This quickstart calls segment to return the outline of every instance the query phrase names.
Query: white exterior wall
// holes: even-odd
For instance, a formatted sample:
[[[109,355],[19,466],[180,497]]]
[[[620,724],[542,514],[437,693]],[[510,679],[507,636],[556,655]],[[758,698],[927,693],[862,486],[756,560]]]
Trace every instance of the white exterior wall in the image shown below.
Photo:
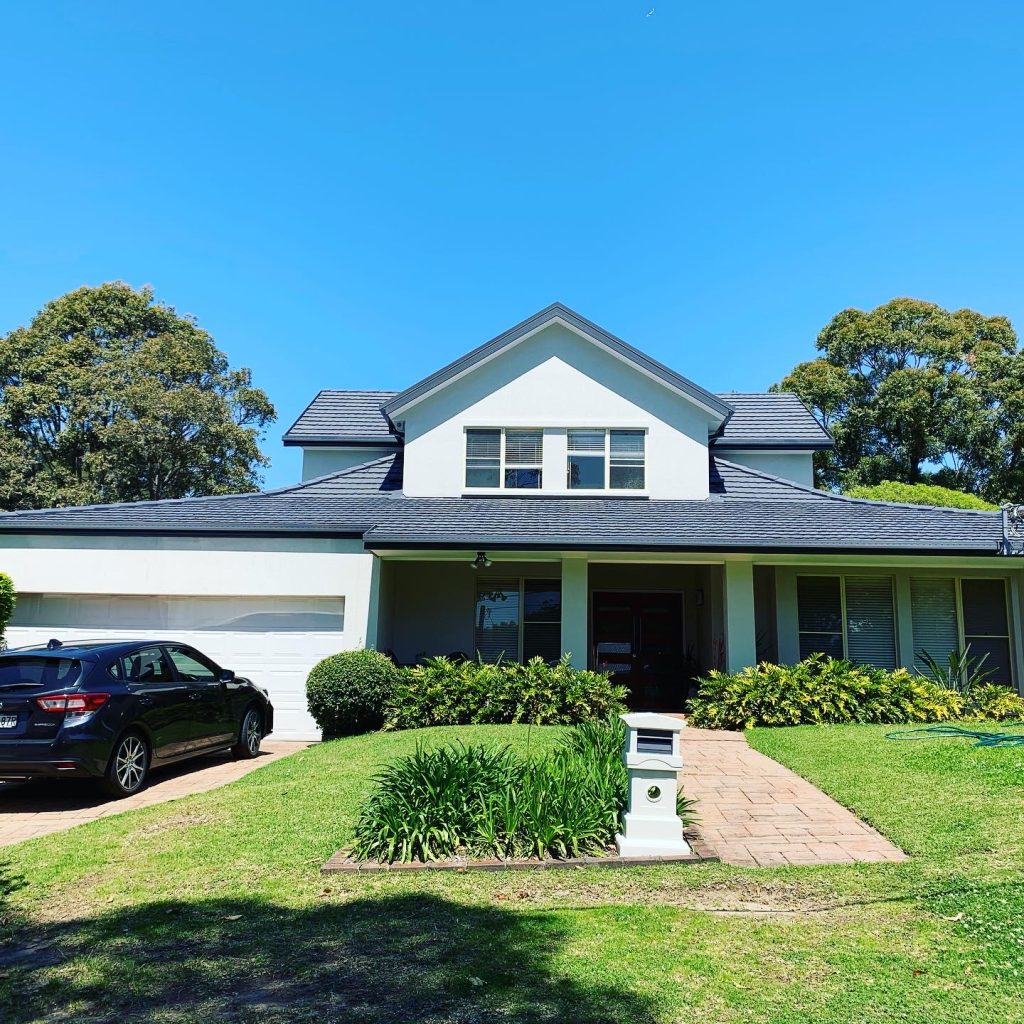
[[[790,480],[808,487],[814,487],[813,456],[812,452],[744,451],[723,450],[720,454],[727,461],[747,466],[758,471]]]
[[[373,461],[394,453],[395,447],[371,447],[339,448],[312,447],[303,449],[302,481],[309,480]]]
[[[543,493],[579,493],[566,490],[565,427],[641,428],[646,430],[646,495],[661,499],[704,499],[708,493],[708,463],[707,444],[709,414],[690,401],[557,323],[553,324],[404,412],[405,432],[404,493],[413,496],[458,496],[465,493],[465,429],[473,427],[534,427],[545,428]],[[616,496],[628,496],[631,492],[615,491]]]
[[[111,595],[208,597],[267,598],[319,597],[344,599],[344,614],[339,628],[296,632],[209,630],[97,629],[68,623],[9,627],[6,635],[10,647],[43,642],[53,636],[66,640],[109,637],[177,640],[195,646],[219,663],[267,688],[275,708],[275,737],[313,740],[320,736],[305,707],[305,679],[314,664],[329,654],[374,644],[376,636],[376,557],[362,550],[361,542],[312,539],[162,538],[0,535],[0,569],[11,576],[19,594]]]

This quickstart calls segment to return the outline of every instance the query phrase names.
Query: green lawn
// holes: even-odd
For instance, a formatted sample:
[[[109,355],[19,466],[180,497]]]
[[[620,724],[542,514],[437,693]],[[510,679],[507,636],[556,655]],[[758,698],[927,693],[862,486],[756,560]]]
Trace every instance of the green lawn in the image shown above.
[[[0,1021],[392,1021],[727,1022],[983,1022],[1024,1020],[1024,748],[978,750],[960,742],[894,743],[877,727],[754,731],[751,741],[857,810],[914,855],[907,864],[749,870],[716,865],[513,873],[319,876],[319,864],[349,838],[357,807],[376,765],[412,748],[417,740],[490,739],[540,749],[555,741],[559,729],[483,727],[378,735],[319,745],[255,772],[229,787],[0,850],[3,943],[0,947]]]

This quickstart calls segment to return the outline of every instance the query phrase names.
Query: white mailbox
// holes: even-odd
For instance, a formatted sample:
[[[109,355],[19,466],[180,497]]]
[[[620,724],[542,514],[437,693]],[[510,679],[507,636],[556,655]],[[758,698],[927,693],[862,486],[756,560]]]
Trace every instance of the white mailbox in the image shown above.
[[[680,734],[685,725],[681,719],[654,713],[638,713],[621,716],[627,727],[626,741],[623,756],[628,774],[628,798],[622,834],[615,837],[619,855],[625,858],[689,854],[691,850],[683,835],[682,823],[676,812],[677,774],[683,766],[680,750]]]

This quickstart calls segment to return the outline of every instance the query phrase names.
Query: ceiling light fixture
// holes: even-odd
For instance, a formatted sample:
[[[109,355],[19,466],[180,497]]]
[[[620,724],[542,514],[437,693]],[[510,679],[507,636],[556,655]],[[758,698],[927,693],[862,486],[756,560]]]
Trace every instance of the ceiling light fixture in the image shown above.
[[[476,557],[470,564],[475,569],[489,568],[493,562],[489,559],[484,551],[478,551]]]

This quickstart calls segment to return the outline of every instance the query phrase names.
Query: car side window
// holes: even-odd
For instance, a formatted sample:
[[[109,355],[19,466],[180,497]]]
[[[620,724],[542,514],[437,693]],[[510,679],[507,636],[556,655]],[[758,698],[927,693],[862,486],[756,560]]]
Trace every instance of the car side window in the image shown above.
[[[179,647],[168,646],[166,650],[177,672],[179,679],[191,682],[214,682],[218,677],[218,670],[212,663],[192,652]]]
[[[126,655],[121,659],[122,677],[127,683],[168,683],[174,681],[173,671],[159,646],[140,650]]]

